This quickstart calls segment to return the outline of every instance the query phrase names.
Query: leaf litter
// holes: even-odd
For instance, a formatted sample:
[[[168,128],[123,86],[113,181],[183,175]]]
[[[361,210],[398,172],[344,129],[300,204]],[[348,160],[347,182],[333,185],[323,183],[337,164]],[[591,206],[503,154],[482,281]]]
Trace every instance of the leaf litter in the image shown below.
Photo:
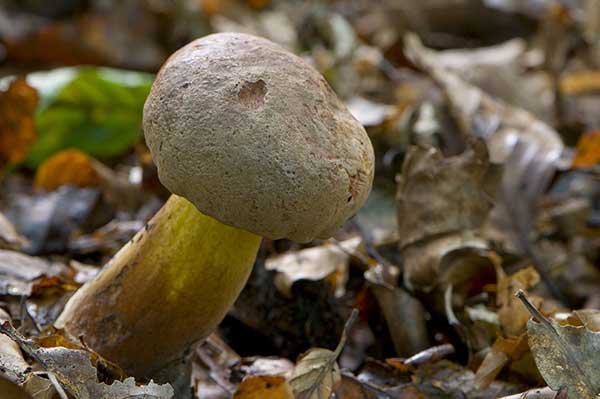
[[[317,1],[302,4],[275,0],[175,1],[62,1],[47,3],[8,0],[0,10],[3,65],[0,99],[0,159],[3,169],[0,193],[0,305],[17,328],[11,338],[0,334],[1,388],[36,398],[77,397],[169,397],[169,386],[140,385],[99,365],[94,354],[56,337],[52,324],[68,297],[99,270],[161,206],[167,195],[140,135],[141,108],[155,72],[168,54],[192,39],[214,31],[237,30],[265,36],[306,58],[321,72],[367,130],[377,152],[377,169],[373,193],[366,206],[329,241],[304,244],[265,240],[248,285],[216,334],[192,351],[192,387],[196,398],[287,398],[295,397],[370,398],[535,398],[594,397],[599,392],[593,369],[600,303],[599,234],[598,106],[599,16],[595,2],[481,1],[424,0],[419,2]],[[513,293],[522,288],[536,310],[533,317]],[[343,328],[353,308],[360,310],[353,328]],[[36,350],[44,354],[49,371],[36,361]],[[81,366],[77,374],[68,374],[71,359]]]

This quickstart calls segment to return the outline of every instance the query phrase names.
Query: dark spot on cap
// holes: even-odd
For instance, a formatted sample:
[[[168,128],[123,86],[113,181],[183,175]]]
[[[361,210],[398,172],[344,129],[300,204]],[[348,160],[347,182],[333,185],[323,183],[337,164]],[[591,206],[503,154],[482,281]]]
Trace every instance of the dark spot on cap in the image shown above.
[[[261,79],[257,80],[259,81],[253,82],[244,81],[238,93],[238,99],[241,105],[245,108],[249,110],[258,110],[264,105],[265,101],[265,97],[268,91],[266,83]]]

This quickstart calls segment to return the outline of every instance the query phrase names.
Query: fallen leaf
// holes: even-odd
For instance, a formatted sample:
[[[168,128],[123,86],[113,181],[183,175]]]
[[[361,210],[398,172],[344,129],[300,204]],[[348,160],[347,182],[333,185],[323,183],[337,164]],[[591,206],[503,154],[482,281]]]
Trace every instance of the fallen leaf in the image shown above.
[[[361,97],[353,97],[347,101],[347,106],[352,115],[365,127],[376,126],[381,124],[395,112],[395,106],[373,102]]]
[[[600,332],[600,310],[594,309],[584,309],[578,310],[573,311],[573,316],[577,318],[583,326],[587,328],[588,330],[596,332]]]
[[[342,372],[342,377],[341,382],[337,387],[335,392],[337,398],[350,399],[390,399],[391,397],[384,392],[363,382],[349,373]]]
[[[576,153],[571,165],[572,168],[592,167],[600,162],[600,130],[594,131],[583,134],[578,140],[576,148]]]
[[[600,348],[600,332],[590,331],[586,327],[562,326],[552,320],[545,317],[528,299],[524,291],[520,291],[516,294],[533,317],[527,324],[527,332],[529,343],[539,370],[549,387],[556,391],[567,388],[569,393],[569,398],[578,399],[588,399],[598,397],[600,393]]]
[[[9,249],[16,250],[21,249],[29,245],[29,241],[24,237],[20,234],[17,231],[13,224],[4,214],[0,213],[0,249]]]
[[[492,97],[475,86],[465,81],[452,71],[438,63],[438,53],[423,46],[419,38],[415,34],[410,34],[405,37],[405,53],[414,63],[431,75],[436,82],[443,88],[455,118],[460,127],[466,135],[483,138],[487,143],[490,155],[490,161],[494,163],[502,163],[508,158],[517,142],[522,141],[533,144],[545,158],[551,161],[557,161],[562,154],[564,145],[559,135],[554,129],[525,110],[511,106],[499,100]]]
[[[243,379],[234,397],[236,399],[295,399],[292,390],[284,376],[262,375],[256,375],[254,376],[248,376]]]
[[[445,158],[438,149],[431,147],[411,147],[406,155],[401,174],[398,178],[397,205],[397,214],[400,243],[404,260],[404,281],[410,287],[429,290],[437,283],[441,271],[440,267],[442,259],[451,252],[467,248],[486,250],[488,244],[477,235],[477,231],[485,221],[491,207],[489,199],[484,189],[485,175],[488,165],[487,151],[484,143],[478,141],[461,155]]]
[[[91,159],[87,154],[75,149],[68,149],[59,152],[44,161],[37,169],[34,180],[34,187],[41,188],[48,191],[51,191],[63,185],[74,185],[80,187],[91,187],[98,186],[100,182],[100,178],[92,163]]]
[[[34,118],[35,113],[38,102],[38,95],[36,90],[27,84],[23,78],[17,78],[11,82],[6,91],[0,91],[0,169],[8,165],[15,165],[25,160],[29,152],[32,145],[37,140],[36,128]]]
[[[22,350],[30,356],[47,372],[53,374],[60,383],[62,387],[77,399],[94,399],[98,398],[109,399],[135,399],[140,397],[150,399],[172,399],[174,394],[173,388],[169,384],[159,385],[152,382],[144,386],[138,386],[133,378],[128,378],[123,381],[116,381],[109,385],[97,381],[97,371],[92,365],[89,353],[82,350],[77,350],[60,347],[47,348],[41,347],[33,341],[24,337],[13,329],[10,323],[6,322],[0,326],[0,332],[6,335],[19,344]]]
[[[499,399],[567,399],[566,391],[559,393],[547,387],[545,388],[537,388],[529,390],[528,391],[503,397]]]
[[[475,385],[479,388],[486,388],[495,380],[498,375],[511,359],[517,359],[524,355],[529,349],[524,333],[518,337],[510,337],[508,338],[498,337],[490,350],[477,370],[475,377]]]
[[[582,71],[564,75],[560,79],[560,89],[563,94],[573,96],[600,91],[600,71],[596,70],[590,71]]]
[[[328,242],[323,245],[302,250],[295,252],[291,252],[275,257],[268,258],[265,263],[266,270],[273,270],[278,272],[275,278],[275,284],[279,291],[287,296],[291,296],[291,290],[292,286],[296,281],[303,280],[308,280],[317,281],[322,280],[332,275],[337,276],[333,280],[335,289],[338,296],[343,294],[345,285],[347,278],[347,271],[350,254],[354,253],[362,243],[361,237],[355,237],[336,244]]]
[[[429,339],[426,326],[426,310],[419,300],[405,290],[394,285],[397,275],[396,269],[378,264],[365,272],[364,276],[382,311],[397,355],[402,356],[411,356],[429,346]]]
[[[67,271],[66,265],[58,263],[51,263],[41,258],[27,255],[19,252],[7,250],[0,250],[0,295],[29,296],[32,292],[35,281],[45,276],[58,276]]]
[[[18,344],[5,335],[0,335],[0,378],[4,378],[16,384],[21,384],[27,379],[24,377],[30,370],[30,366],[24,359]],[[5,311],[0,308],[0,323],[4,323],[6,321],[10,321],[10,317]]]
[[[511,337],[515,337],[519,336],[525,331],[527,323],[530,318],[530,314],[523,307],[518,298],[515,297],[515,293],[519,290],[526,290],[538,284],[540,280],[540,276],[532,266],[530,266],[507,277],[500,267],[497,268],[497,288],[496,301],[499,308],[497,313],[499,318],[500,324],[506,336]],[[540,306],[542,301],[541,298],[535,297],[532,299],[536,306]]]
[[[16,196],[13,200],[9,214],[20,232],[30,240],[30,244],[27,248],[28,253],[34,254],[49,253],[61,253],[66,249],[73,234],[86,228],[93,229],[96,223],[100,224],[112,215],[112,209],[103,202],[103,198],[99,190],[95,188],[80,188],[72,186],[63,186],[52,192],[48,193],[38,193],[31,196],[26,195]]]
[[[340,371],[336,361],[343,349],[345,345],[349,331],[359,312],[354,309],[345,326],[338,345],[334,351],[320,348],[315,348],[311,349],[301,356],[289,380],[289,383],[293,390],[296,399],[329,399],[334,391],[336,385],[341,379]]]

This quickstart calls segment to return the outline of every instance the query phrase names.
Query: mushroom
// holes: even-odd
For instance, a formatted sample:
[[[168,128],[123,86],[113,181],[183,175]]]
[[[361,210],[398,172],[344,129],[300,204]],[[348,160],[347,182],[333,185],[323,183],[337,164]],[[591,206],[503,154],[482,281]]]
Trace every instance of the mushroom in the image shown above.
[[[73,337],[81,337],[86,344],[136,377],[153,377],[171,362],[180,359],[194,342],[202,340],[215,329],[239,295],[251,271],[262,237],[273,239],[286,238],[300,242],[329,237],[363,205],[370,191],[373,177],[374,153],[366,132],[337,97],[323,77],[305,61],[266,39],[238,33],[212,34],[192,42],[173,54],[159,71],[144,108],[143,123],[145,137],[158,170],[160,180],[173,194],[163,207],[133,239],[120,250],[95,279],[80,289],[70,300],[56,324]]]

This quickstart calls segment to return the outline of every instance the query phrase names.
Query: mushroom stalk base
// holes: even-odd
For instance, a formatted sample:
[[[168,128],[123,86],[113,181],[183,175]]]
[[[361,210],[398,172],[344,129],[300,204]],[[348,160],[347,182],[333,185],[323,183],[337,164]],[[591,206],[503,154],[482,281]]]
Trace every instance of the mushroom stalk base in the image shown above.
[[[84,286],[70,299],[55,325],[74,337],[81,337],[86,344],[106,358],[119,364],[126,372],[138,378],[149,378],[174,359],[183,355],[194,342],[204,339],[216,328],[238,296],[249,277],[261,240],[257,235],[225,225],[201,213],[186,199],[173,195],[161,209],[135,237],[119,251],[94,280]]]

